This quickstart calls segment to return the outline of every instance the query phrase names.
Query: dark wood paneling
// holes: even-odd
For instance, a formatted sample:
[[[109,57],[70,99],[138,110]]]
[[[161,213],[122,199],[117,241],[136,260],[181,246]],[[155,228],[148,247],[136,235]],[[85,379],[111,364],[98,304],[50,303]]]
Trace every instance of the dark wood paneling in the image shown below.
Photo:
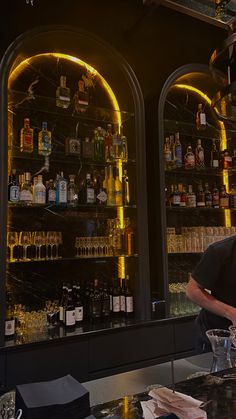
[[[0,353],[0,393],[1,395],[1,390],[4,389],[5,385],[5,379],[6,381],[5,372],[5,360],[6,356],[3,352],[1,355]]]
[[[6,358],[6,363],[7,387],[9,388],[18,384],[33,382],[50,380],[69,374],[80,381],[86,381],[88,374],[88,342],[86,340],[79,342],[63,342],[60,344],[46,344],[36,348],[31,347],[28,350],[19,347],[17,351],[8,351]]]
[[[122,365],[126,365],[137,362],[141,362],[146,360],[163,356],[174,352],[174,346],[173,325],[161,325],[159,326],[150,326],[139,329],[128,330],[107,335],[95,337],[89,341],[89,372],[112,368]]]
[[[192,318],[191,320],[187,320],[180,323],[178,323],[174,324],[174,330],[175,348],[175,352],[182,352],[194,349],[195,343],[195,334],[194,321]]]

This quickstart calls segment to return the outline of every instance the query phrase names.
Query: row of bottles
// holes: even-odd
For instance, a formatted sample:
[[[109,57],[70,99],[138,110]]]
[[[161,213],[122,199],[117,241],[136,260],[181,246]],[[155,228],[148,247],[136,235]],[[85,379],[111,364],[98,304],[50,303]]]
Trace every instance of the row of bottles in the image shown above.
[[[121,279],[115,278],[110,284],[106,281],[95,279],[91,281],[82,288],[79,283],[71,285],[70,284],[64,285],[62,288],[60,301],[58,305],[58,311],[57,316],[59,323],[63,325],[67,328],[73,330],[76,325],[86,321],[105,321],[113,318],[128,318],[133,316],[134,312],[134,300],[133,293],[130,287],[129,275],[126,275],[126,279]],[[15,307],[12,298],[11,293],[7,292],[6,304],[5,333],[6,338],[14,335],[16,330],[16,326],[19,321],[15,312]]]
[[[76,129],[75,136],[67,137],[65,141],[65,154],[75,156],[85,161],[90,160],[100,162],[110,162],[120,160],[127,162],[128,158],[128,150],[127,139],[122,131],[122,127],[114,132],[111,124],[108,124],[106,130],[101,127],[98,127],[94,130],[92,138],[86,137],[82,140],[79,136],[78,131],[78,123]],[[37,149],[39,155],[48,156],[52,153],[52,133],[48,129],[48,125],[45,120],[42,124],[42,130],[38,132]],[[30,119],[25,117],[23,129],[21,129],[20,142],[20,151],[24,153],[32,153],[34,150],[34,130],[30,126]]]
[[[61,75],[60,79],[60,83],[56,90],[56,105],[57,107],[67,109],[73,101],[74,109],[77,112],[85,112],[89,104],[89,94],[84,82],[83,78],[78,81],[78,86],[77,90],[76,90],[72,100],[71,99],[71,90],[66,84],[66,76],[62,75]]]
[[[225,209],[230,208],[236,208],[236,184],[233,183],[229,194],[228,192],[227,194],[225,185],[221,185],[219,190],[215,182],[211,191],[207,182],[205,183],[204,188],[201,181],[200,181],[197,187],[196,193],[193,191],[193,187],[190,183],[187,187],[181,183],[177,184],[171,184],[170,189],[166,188],[166,205],[173,207],[180,207],[193,208],[197,207],[202,208],[204,207],[209,208],[221,208]]]
[[[75,182],[76,175],[69,175],[69,182],[64,176],[63,172],[57,175],[55,180],[51,179],[44,184],[42,175],[34,176],[32,183],[30,171],[20,175],[18,182],[15,168],[9,177],[8,192],[8,200],[13,203],[20,203],[24,205],[39,204],[67,204],[76,207],[79,203],[88,204],[106,204],[112,206],[130,205],[129,179],[126,168],[123,172],[122,180],[120,180],[118,168],[110,165],[105,168],[105,176],[103,180],[101,175],[96,173],[87,173],[85,178],[79,184]]]
[[[179,132],[177,132],[173,135],[171,135],[165,139],[164,150],[165,170],[169,170],[183,167],[187,170],[195,169],[200,170],[206,168],[206,158],[204,157],[210,157],[210,159],[208,158],[210,167],[214,169],[236,169],[236,151],[234,148],[233,153],[228,149],[225,149],[221,151],[217,148],[216,140],[214,138],[212,141],[212,147],[210,151],[210,156],[205,156],[205,150],[202,144],[202,140],[198,138],[195,150],[189,142],[184,154],[182,149],[182,145],[180,141]]]

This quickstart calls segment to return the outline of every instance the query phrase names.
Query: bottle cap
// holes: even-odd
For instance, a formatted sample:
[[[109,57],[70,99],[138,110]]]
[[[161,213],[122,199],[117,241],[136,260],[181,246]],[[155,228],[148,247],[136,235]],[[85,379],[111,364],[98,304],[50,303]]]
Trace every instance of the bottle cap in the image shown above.
[[[47,129],[47,122],[43,121],[45,122],[42,122],[42,127],[43,129]]]

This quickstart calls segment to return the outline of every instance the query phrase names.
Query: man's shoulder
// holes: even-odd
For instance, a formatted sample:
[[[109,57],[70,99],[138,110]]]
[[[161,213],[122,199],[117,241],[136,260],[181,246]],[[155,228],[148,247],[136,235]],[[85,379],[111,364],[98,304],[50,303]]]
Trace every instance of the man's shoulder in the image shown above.
[[[212,250],[218,253],[218,252],[222,253],[227,252],[225,253],[231,252],[231,251],[234,247],[236,250],[236,235],[234,236],[228,237],[224,239],[214,243],[210,245],[208,249],[211,250]]]

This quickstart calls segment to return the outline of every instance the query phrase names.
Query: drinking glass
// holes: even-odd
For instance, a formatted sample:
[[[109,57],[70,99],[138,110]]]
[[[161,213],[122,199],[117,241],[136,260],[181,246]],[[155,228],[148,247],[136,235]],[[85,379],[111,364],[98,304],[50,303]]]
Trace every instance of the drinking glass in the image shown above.
[[[18,245],[19,242],[18,237],[18,233],[16,232],[8,232],[7,235],[7,246],[9,247],[10,251],[9,261],[12,262],[16,260],[13,255],[14,247]]]
[[[58,300],[46,300],[45,305],[45,310],[47,314],[48,322],[48,328],[50,329],[55,327],[57,323],[57,321],[56,316],[59,311],[59,304]]]
[[[53,231],[47,231],[46,236],[46,259],[53,259],[53,246],[56,246],[56,239],[55,232]]]
[[[54,235],[56,249],[56,253],[55,258],[57,259],[61,257],[60,255],[59,257],[59,246],[62,245],[62,232],[56,231],[55,230]]]
[[[42,260],[44,259],[41,254],[41,249],[46,243],[45,232],[41,231],[36,231],[34,232],[33,233],[33,243],[35,247],[36,250],[35,255],[35,259],[38,260]]]
[[[31,232],[27,231],[21,231],[19,235],[19,245],[23,247],[23,260],[26,261],[30,260],[31,259],[27,258],[27,249],[32,243],[32,239]]]

